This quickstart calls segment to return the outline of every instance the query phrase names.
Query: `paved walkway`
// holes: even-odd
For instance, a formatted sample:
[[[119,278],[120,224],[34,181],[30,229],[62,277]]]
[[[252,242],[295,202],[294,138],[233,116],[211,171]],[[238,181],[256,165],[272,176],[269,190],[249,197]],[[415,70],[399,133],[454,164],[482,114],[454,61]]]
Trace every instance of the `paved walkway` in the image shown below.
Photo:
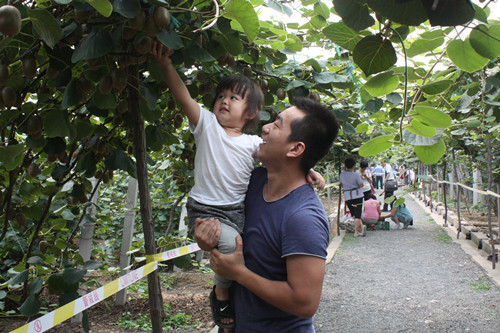
[[[317,333],[348,332],[463,332],[500,333],[500,291],[498,279],[500,267],[492,272],[490,263],[465,241],[455,242],[456,233],[451,232],[452,237],[435,222],[439,219],[432,215],[419,203],[413,200],[410,195],[405,195],[406,201],[414,216],[414,226],[405,230],[369,231],[366,238],[353,238],[351,233],[344,237],[331,262],[327,267],[320,307],[315,317],[315,328]],[[337,241],[331,244],[334,251]],[[478,262],[484,264],[484,268]]]

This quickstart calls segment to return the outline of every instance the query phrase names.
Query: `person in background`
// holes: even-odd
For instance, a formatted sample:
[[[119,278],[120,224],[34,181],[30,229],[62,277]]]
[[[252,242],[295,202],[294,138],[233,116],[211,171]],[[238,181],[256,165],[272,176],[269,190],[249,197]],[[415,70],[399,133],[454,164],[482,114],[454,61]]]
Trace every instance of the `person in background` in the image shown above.
[[[376,181],[375,174],[375,169],[376,165],[377,164],[373,163],[371,164],[369,169],[372,176],[372,184],[376,189],[375,184],[376,184],[375,181]]]
[[[385,172],[385,177],[383,182],[384,190],[384,202],[383,211],[386,212],[388,211],[388,206],[389,206],[385,201],[386,198],[390,197],[394,194],[394,190],[385,185],[389,181],[394,182],[396,181],[394,173],[394,170],[390,164],[385,160],[382,163],[382,167],[384,168]],[[392,202],[390,205],[392,209]]]
[[[354,158],[347,158],[344,162],[346,170],[341,172],[340,177],[340,182],[343,189],[345,203],[348,207],[350,212],[354,219],[355,224],[354,229],[354,236],[357,237],[365,235],[366,228],[361,221],[363,198],[363,181],[361,178],[360,174],[355,172],[356,162]]]
[[[377,200],[374,194],[371,193],[368,195],[368,199],[365,199],[362,219],[363,223],[368,226],[373,230],[380,219],[381,212],[380,209],[380,204]]]
[[[408,174],[409,180],[409,184],[412,185],[415,183],[415,173],[413,169],[409,169]]]
[[[390,218],[396,225],[395,229],[402,229],[402,228],[406,229],[409,225],[413,225],[413,217],[411,212],[405,204],[403,203],[397,205],[393,205],[393,206],[389,214],[383,215],[380,216],[380,219]],[[393,204],[398,198],[394,197]],[[403,226],[400,224],[403,223]]]
[[[363,182],[363,188],[362,188],[364,200],[367,200],[369,194],[372,194],[371,189],[372,185],[372,176],[370,171],[368,167],[368,163],[366,161],[362,160],[360,163],[360,176]]]
[[[383,188],[383,184],[385,172],[383,167],[379,164],[377,164],[374,170],[375,180],[376,178],[375,184],[375,188],[377,189],[381,189]]]

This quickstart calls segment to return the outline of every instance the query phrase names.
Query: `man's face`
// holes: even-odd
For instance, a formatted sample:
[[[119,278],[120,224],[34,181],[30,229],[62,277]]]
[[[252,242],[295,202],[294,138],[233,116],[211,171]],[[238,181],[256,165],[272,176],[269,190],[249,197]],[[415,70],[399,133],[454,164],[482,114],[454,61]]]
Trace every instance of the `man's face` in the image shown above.
[[[387,162],[382,162],[382,166],[385,167],[386,163]]]
[[[304,112],[294,106],[293,106],[280,113],[274,122],[264,125],[262,129],[262,136],[263,142],[260,146],[258,154],[259,159],[267,166],[269,167],[273,160],[282,161],[285,159],[287,154],[293,143],[288,141],[288,138],[291,133],[291,121],[304,117]]]

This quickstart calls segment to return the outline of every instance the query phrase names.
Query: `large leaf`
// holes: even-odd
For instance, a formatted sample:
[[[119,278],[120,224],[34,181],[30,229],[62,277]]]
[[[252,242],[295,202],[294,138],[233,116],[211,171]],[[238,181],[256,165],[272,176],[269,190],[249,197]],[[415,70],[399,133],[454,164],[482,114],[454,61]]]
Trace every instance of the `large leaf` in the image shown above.
[[[362,69],[366,76],[384,71],[391,67],[396,63],[397,59],[396,53],[390,41],[379,36],[372,35],[363,38],[356,46],[353,51],[353,61]]]
[[[48,138],[61,137],[65,137],[70,136],[70,125],[68,117],[68,111],[56,109],[48,112],[44,118],[44,130]]]
[[[18,156],[23,154],[25,150],[25,149],[24,145],[18,144],[12,144],[5,147],[4,146],[0,146],[0,163],[7,163],[11,160]]]
[[[63,280],[68,284],[72,285],[77,283],[80,282],[85,275],[87,271],[85,270],[73,268],[67,268],[63,271],[62,276]]]
[[[326,27],[322,30],[323,34],[329,39],[341,47],[348,50],[353,50],[357,43],[361,40],[363,36],[359,34],[354,30],[346,26],[342,21],[340,22],[333,23]]]
[[[396,74],[395,76],[393,71],[389,71],[382,73],[372,77],[369,81],[365,83],[364,87],[371,95],[375,97],[379,97],[384,96],[394,91],[398,87],[399,83],[399,78]]]
[[[421,0],[411,0],[407,1],[395,0],[367,0],[368,5],[379,15],[401,24],[413,26],[417,26],[427,20],[427,14]]]
[[[83,38],[77,46],[73,54],[71,59],[74,64],[80,60],[94,59],[98,58],[110,52],[113,48],[113,41],[110,35],[106,30],[100,29],[94,29],[90,34]]]
[[[344,23],[349,27],[357,31],[363,30],[373,25],[375,21],[371,15],[370,16],[369,10],[365,4],[360,0],[333,0],[334,8],[338,15],[342,17]]]
[[[43,41],[51,48],[52,48],[58,43],[61,38],[62,34],[62,29],[59,23],[50,12],[44,9],[36,8],[38,9],[27,9],[30,21],[31,21],[35,30]]]
[[[223,46],[228,52],[234,56],[241,54],[243,51],[243,45],[241,41],[241,40],[237,34],[218,34],[214,36],[215,40],[216,40],[223,45]]]
[[[451,117],[447,114],[434,108],[425,106],[415,106],[414,110],[415,110],[416,114],[412,114],[412,117],[430,126],[437,128],[444,128],[448,127],[451,123]]]
[[[182,41],[178,35],[174,30],[166,30],[164,29],[158,32],[157,32],[156,36],[160,42],[166,46],[170,49],[176,50],[180,49],[184,46],[183,45]]]
[[[208,62],[215,61],[215,58],[214,58],[203,48],[197,43],[196,42],[191,40],[192,41],[187,42],[186,47],[186,49],[190,57],[196,60],[203,62]]]
[[[253,41],[257,35],[259,31],[259,20],[257,14],[254,9],[252,4],[248,1],[244,0],[230,0],[225,4],[224,8],[226,12],[224,16],[232,20],[236,20],[242,27],[249,41]]]
[[[436,129],[436,135],[432,137],[423,137],[410,132],[411,131],[404,130],[403,135],[404,141],[409,144],[415,146],[431,146],[437,144],[441,138],[443,131],[443,129]]]
[[[437,1],[433,0],[424,0],[422,3],[426,10],[430,22],[432,26],[440,25],[441,26],[453,26],[462,25],[468,22],[474,18],[474,8],[470,0]]]
[[[406,127],[407,130],[417,135],[425,137],[432,137],[436,135],[436,129],[425,124],[415,119],[413,119],[410,125]]]
[[[139,13],[141,10],[140,0],[114,0],[113,5],[113,10],[125,17],[130,19],[136,17]]]
[[[35,315],[39,312],[41,304],[41,302],[38,297],[37,295],[33,294],[28,296],[28,297],[20,307],[19,309],[22,315],[28,317],[34,316]]]
[[[78,92],[75,78],[72,78],[66,87],[64,91],[64,93],[61,106],[66,109],[67,108],[76,105],[79,101]]]
[[[479,70],[485,67],[490,59],[481,56],[473,49],[468,38],[464,41],[460,40],[454,40],[449,43],[446,50],[448,56],[453,63],[458,67],[466,72],[471,73]]]
[[[489,27],[483,25],[479,25],[471,32],[469,37],[471,46],[476,52],[482,56],[493,60],[500,56],[500,25],[493,25]]]
[[[358,152],[360,156],[373,156],[383,152],[388,149],[393,145],[394,136],[390,135],[384,135],[372,139],[365,143],[360,147]]]
[[[107,0],[87,0],[99,13],[105,17],[109,17],[112,13],[113,9],[113,5]],[[134,2],[132,1],[126,1],[129,2]]]
[[[345,83],[350,82],[350,81],[349,77],[344,75],[340,75],[330,72],[320,72],[322,73],[313,72],[313,77],[316,82],[321,84],[336,83]]]
[[[445,91],[450,87],[453,82],[452,80],[440,80],[442,81],[433,82],[429,84],[425,85],[421,87],[421,90],[428,95],[436,95],[441,93]]]
[[[439,161],[446,151],[446,146],[443,140],[441,138],[438,143],[434,145],[430,146],[414,146],[415,153],[420,160],[421,161],[427,164],[434,164]]]
[[[407,56],[409,57],[413,57],[420,54],[432,51],[443,44],[444,42],[444,38],[442,37],[437,37],[439,38],[429,39],[418,39],[413,42],[410,47],[407,51]]]

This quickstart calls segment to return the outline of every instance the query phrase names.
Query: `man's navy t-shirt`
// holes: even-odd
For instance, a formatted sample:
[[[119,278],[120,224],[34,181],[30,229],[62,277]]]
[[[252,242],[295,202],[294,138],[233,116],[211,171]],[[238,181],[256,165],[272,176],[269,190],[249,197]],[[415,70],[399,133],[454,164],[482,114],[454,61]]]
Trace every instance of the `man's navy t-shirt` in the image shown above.
[[[246,266],[253,272],[270,280],[281,281],[287,281],[286,264],[286,257],[295,254],[303,254],[326,258],[329,239],[329,224],[323,207],[313,188],[308,184],[303,185],[293,191],[285,197],[275,202],[265,202],[263,195],[263,190],[267,180],[267,169],[260,167],[253,171],[245,201],[246,219],[243,236],[243,249]],[[265,302],[243,287],[236,284],[234,290],[234,297],[236,316],[236,329],[237,333],[254,332],[314,332],[311,318],[307,319],[298,317],[283,311]]]

